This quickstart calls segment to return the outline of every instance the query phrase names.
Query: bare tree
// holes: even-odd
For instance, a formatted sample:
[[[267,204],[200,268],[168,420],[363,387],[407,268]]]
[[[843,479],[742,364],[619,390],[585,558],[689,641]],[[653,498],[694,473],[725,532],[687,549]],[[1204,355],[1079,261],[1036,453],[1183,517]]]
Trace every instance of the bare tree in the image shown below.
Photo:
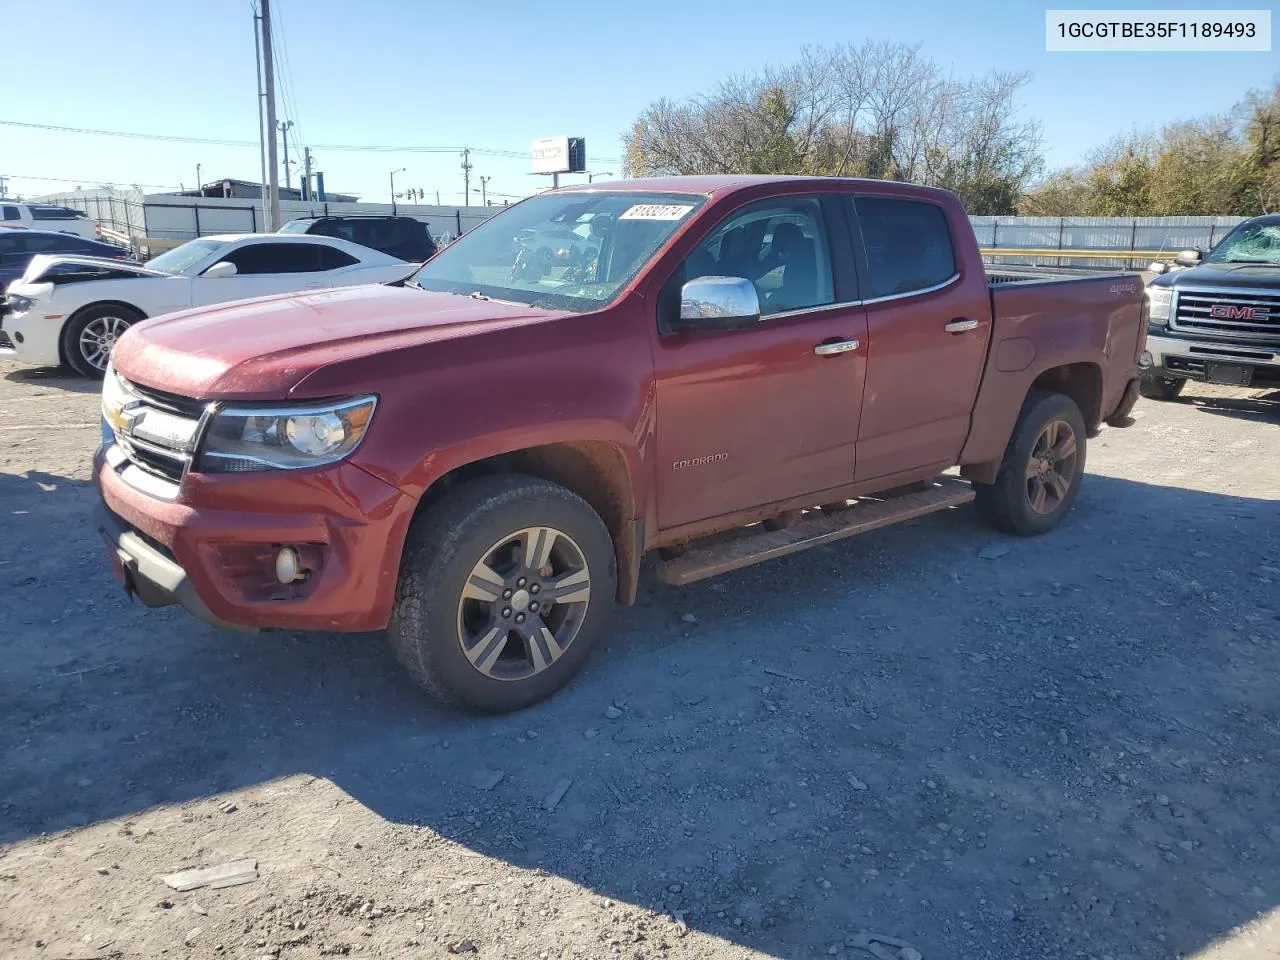
[[[868,176],[949,186],[981,212],[1010,213],[1028,181],[1041,170],[1039,127],[1017,119],[1017,95],[1030,77],[1024,73],[995,73],[966,81],[946,74],[914,45],[869,42],[857,45],[806,48],[795,63],[728,78],[709,93],[680,102],[657,100],[641,114],[626,137],[628,171],[634,174],[767,173]]]

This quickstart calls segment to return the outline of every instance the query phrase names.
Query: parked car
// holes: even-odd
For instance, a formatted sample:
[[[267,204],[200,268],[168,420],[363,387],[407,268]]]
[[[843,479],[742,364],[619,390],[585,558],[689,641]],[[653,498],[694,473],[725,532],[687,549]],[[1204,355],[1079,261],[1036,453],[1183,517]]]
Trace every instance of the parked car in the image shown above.
[[[1174,261],[1179,268],[1152,279],[1146,291],[1149,319],[1147,354],[1143,355],[1142,395],[1156,400],[1174,400],[1190,380],[1234,386],[1280,386],[1280,213],[1251,218],[1234,227],[1207,255],[1199,249],[1183,250]]]
[[[337,237],[372,248],[409,262],[424,262],[437,253],[437,246],[424,222],[409,216],[344,215],[300,218],[292,220],[280,228],[279,233],[316,235]]]
[[[90,240],[98,240],[101,230],[100,225],[85,213],[76,209],[44,204],[34,204],[0,199],[0,228],[37,230],[75,235]]]
[[[9,282],[21,276],[32,259],[39,254],[65,254],[98,257],[109,259],[129,259],[129,251],[117,246],[66,234],[44,231],[13,230],[0,232],[0,294]]]
[[[1062,521],[1082,484],[1087,441],[1104,425],[1128,426],[1145,338],[1139,276],[988,278],[965,208],[953,193],[894,182],[828,178],[699,177],[654,179],[546,192],[509,207],[439,253],[404,283],[186,312],[135,326],[121,338],[103,387],[103,444],[94,458],[101,527],[117,577],[149,606],[178,605],[224,627],[387,631],[404,668],[435,697],[494,712],[519,708],[551,695],[581,668],[615,601],[635,602],[642,554],[659,549],[658,577],[678,585],[974,500],[985,522],[1016,535],[1044,534]],[[600,251],[587,275],[565,264],[535,278],[511,277],[518,237],[554,229],[569,208],[587,206]],[[964,479],[939,476],[957,464]]]
[[[183,309],[284,293],[313,292],[335,287],[400,280],[412,270],[411,264],[363,246],[331,237],[243,234],[209,236],[193,240],[143,264],[70,256],[38,255],[6,291],[6,312],[0,319],[0,354],[39,366],[66,363],[83,376],[103,376],[112,347],[123,332],[139,321]]]

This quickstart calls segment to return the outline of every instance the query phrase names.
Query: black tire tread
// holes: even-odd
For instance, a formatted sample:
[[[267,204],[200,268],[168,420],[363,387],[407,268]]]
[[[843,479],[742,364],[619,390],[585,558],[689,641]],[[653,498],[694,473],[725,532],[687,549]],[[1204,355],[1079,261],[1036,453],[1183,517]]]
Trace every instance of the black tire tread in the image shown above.
[[[1036,535],[1046,531],[1030,527],[1024,520],[1019,509],[1025,496],[1024,490],[1026,458],[1018,453],[1026,442],[1034,443],[1045,421],[1055,414],[1070,417],[1076,430],[1081,472],[1084,468],[1086,433],[1083,416],[1073,400],[1062,393],[1034,390],[1026,398],[1008,444],[995,481],[990,484],[975,483],[975,506],[980,518],[988,525],[1004,533],[1022,536]]]
[[[464,542],[468,531],[480,519],[512,503],[538,498],[555,498],[582,510],[597,521],[601,534],[611,543],[607,528],[584,499],[559,484],[522,474],[499,474],[473,479],[449,491],[411,526],[403,552],[392,619],[387,631],[392,652],[414,681],[433,698],[444,704],[473,707],[456,694],[437,662],[437,649],[425,639],[433,605],[441,600],[431,594],[430,585],[436,581],[435,572],[447,566]],[[451,597],[443,601],[451,605],[456,599]]]
[[[1145,398],[1165,402],[1173,401],[1179,396],[1185,387],[1187,380],[1180,378],[1171,378],[1159,376],[1145,371],[1139,377],[1139,391],[1141,396]]]

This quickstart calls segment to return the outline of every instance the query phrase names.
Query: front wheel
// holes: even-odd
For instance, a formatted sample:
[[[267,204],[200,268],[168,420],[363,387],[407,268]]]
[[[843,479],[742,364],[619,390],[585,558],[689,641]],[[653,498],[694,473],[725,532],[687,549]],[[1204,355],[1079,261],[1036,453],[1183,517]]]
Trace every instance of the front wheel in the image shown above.
[[[493,713],[517,710],[547,698],[569,682],[582,667],[617,593],[613,544],[604,523],[584,500],[560,485],[520,474],[479,478],[449,492],[414,524],[405,549],[388,638],[398,659],[425,690],[439,700]]]
[[[1182,378],[1174,378],[1162,376],[1149,372],[1144,372],[1140,375],[1139,390],[1142,397],[1162,401],[1171,401],[1177,398],[1183,390],[1186,384],[1186,380]]]
[[[118,340],[128,328],[143,318],[139,312],[123,305],[103,304],[88,307],[75,314],[64,328],[62,336],[62,352],[68,364],[80,375],[90,378],[100,378],[104,375],[111,352]]]
[[[1074,401],[1066,395],[1036,391],[1025,402],[994,483],[975,485],[976,505],[983,521],[1004,532],[1025,536],[1043,534],[1059,525],[1077,494],[1085,468],[1086,428],[1082,414]]]

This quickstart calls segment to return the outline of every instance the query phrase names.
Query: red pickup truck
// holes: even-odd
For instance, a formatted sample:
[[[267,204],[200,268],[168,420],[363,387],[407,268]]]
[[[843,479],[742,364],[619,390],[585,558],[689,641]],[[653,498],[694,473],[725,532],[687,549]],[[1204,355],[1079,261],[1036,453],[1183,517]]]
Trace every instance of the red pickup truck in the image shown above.
[[[723,177],[639,180],[550,191],[505,209],[398,283],[256,299],[141,321],[118,341],[103,387],[103,443],[95,459],[102,528],[118,578],[148,605],[176,604],[218,626],[387,632],[398,658],[427,691],[447,701],[492,712],[520,708],[552,694],[580,669],[614,602],[633,603],[643,554],[658,550],[657,576],[679,584],[970,501],[994,527],[1020,536],[1044,533],[1063,519],[1082,481],[1087,437],[1130,421],[1146,334],[1142,284],[1136,275],[1073,279],[987,275],[965,211],[953,193],[898,183],[847,179]]]

